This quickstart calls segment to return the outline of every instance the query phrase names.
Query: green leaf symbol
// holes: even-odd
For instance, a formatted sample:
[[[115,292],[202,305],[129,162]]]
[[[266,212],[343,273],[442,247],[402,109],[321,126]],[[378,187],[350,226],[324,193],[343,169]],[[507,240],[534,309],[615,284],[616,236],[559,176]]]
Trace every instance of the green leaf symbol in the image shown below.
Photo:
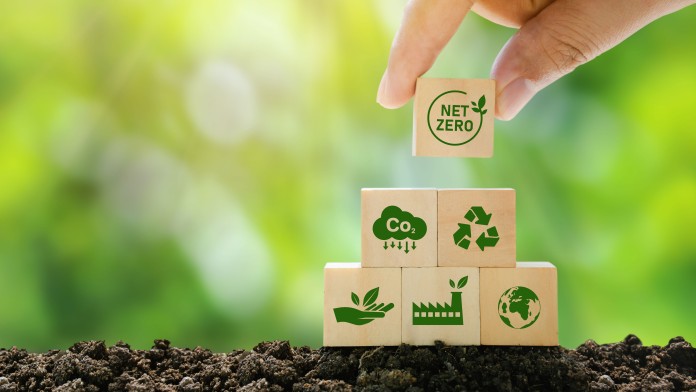
[[[351,299],[352,301],[356,306],[359,305],[359,299],[358,295],[353,292],[351,292]]]
[[[486,100],[485,95],[482,95],[479,100],[478,102],[478,106],[480,110],[481,109],[485,106]]]
[[[457,284],[457,288],[460,289],[464,287],[467,284],[468,280],[468,276],[464,276],[459,280]]]
[[[455,285],[453,280],[451,279],[450,278],[449,283],[452,288],[455,288]]]
[[[477,105],[476,102],[472,101],[471,100],[471,104],[474,108],[478,106]]]
[[[483,116],[484,115],[487,113],[487,109],[484,110],[480,112]]]
[[[368,306],[374,303],[376,300],[378,296],[379,291],[379,287],[376,287],[366,293],[363,299],[363,306]]]

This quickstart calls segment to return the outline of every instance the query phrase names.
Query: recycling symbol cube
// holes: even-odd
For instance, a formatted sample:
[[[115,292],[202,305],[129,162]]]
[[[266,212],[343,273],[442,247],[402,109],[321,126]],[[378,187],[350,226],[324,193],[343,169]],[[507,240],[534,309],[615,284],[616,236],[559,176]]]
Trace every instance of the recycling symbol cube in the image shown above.
[[[447,267],[479,267],[514,268],[516,261],[515,205],[515,191],[511,189],[438,189],[438,218],[437,222],[438,244],[438,266]]]
[[[459,223],[459,229],[453,235],[455,244],[464,249],[469,249],[472,241],[472,224],[476,229],[481,228],[480,233],[476,238],[475,242],[482,252],[489,248],[495,247],[499,240],[498,230],[495,226],[489,225],[493,214],[487,214],[485,210],[482,206],[473,206],[468,211],[464,217],[468,223]]]

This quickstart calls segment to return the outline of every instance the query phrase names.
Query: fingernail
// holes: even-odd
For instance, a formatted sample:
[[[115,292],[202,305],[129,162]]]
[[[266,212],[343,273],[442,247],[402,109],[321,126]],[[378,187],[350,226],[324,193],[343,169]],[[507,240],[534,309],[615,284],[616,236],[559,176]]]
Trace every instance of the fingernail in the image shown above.
[[[385,71],[380,82],[379,86],[376,100],[380,105],[384,106],[385,93],[388,75],[388,71]]]
[[[535,93],[532,82],[523,78],[517,78],[508,84],[501,92],[497,98],[497,117],[502,120],[507,121],[513,119],[519,112],[531,99]]]

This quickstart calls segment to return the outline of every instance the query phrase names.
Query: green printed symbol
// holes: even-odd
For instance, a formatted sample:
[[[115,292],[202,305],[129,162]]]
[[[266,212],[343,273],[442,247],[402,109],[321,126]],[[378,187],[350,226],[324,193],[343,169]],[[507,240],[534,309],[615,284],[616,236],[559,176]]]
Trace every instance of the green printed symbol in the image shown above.
[[[507,326],[516,329],[524,329],[529,327],[535,323],[539,317],[541,309],[540,301],[537,295],[531,289],[521,286],[517,286],[507,289],[502,295],[498,303],[498,312],[501,319]]]
[[[488,110],[485,109],[486,101],[485,95],[481,95],[477,101],[469,101],[466,92],[458,90],[451,90],[438,95],[432,102],[429,107],[427,115],[428,128],[433,136],[441,143],[452,146],[458,146],[466,144],[475,138],[479,133],[483,123],[483,119]]]
[[[413,325],[463,325],[462,291],[451,291],[451,302],[443,305],[439,303],[426,305],[422,303],[419,305],[415,303],[412,304],[412,319]],[[461,289],[468,283],[468,275],[460,278],[455,287],[455,283],[451,278],[449,282],[451,289]]]
[[[384,241],[383,248],[386,250],[396,248],[403,251],[408,254],[411,250],[416,250],[416,240],[420,240],[427,233],[427,227],[425,221],[398,207],[393,205],[385,208],[382,212],[381,216],[373,223],[373,233],[379,240]],[[404,243],[402,247],[402,240]]]
[[[363,325],[369,323],[377,318],[384,318],[385,314],[394,307],[394,303],[385,304],[383,303],[377,304],[376,301],[379,294],[379,286],[368,291],[363,298],[362,310],[350,307],[341,307],[333,309],[337,322],[344,322],[356,325]],[[358,295],[351,291],[351,300],[355,306],[360,306],[360,301]]]
[[[478,228],[483,227],[482,231],[475,241],[482,252],[488,247],[493,247],[499,242],[499,235],[496,226],[488,227],[493,214],[487,214],[483,207],[479,206],[473,206],[468,211],[464,217],[469,223],[458,223],[458,229],[453,235],[454,243],[458,246],[464,249],[469,249],[472,237],[472,229],[471,224]]]

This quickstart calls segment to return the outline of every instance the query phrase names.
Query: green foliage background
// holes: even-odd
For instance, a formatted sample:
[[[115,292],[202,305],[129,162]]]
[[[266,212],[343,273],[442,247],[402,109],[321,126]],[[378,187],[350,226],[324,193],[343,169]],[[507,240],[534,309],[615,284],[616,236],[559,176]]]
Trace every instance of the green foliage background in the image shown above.
[[[203,1],[81,1],[53,2],[15,1],[3,3],[0,19],[0,346],[20,346],[35,350],[64,348],[81,339],[123,340],[144,349],[156,338],[168,338],[179,346],[207,346],[219,352],[252,345],[264,339],[289,339],[296,345],[320,346],[322,318],[322,267],[327,262],[360,260],[360,187],[512,187],[517,190],[518,259],[549,260],[559,267],[561,344],[573,347],[590,338],[609,343],[633,332],[649,344],[664,344],[676,334],[696,342],[696,313],[691,310],[696,296],[696,129],[696,51],[693,7],[654,23],[611,51],[541,93],[513,122],[497,122],[494,159],[411,158],[411,106],[389,112],[375,104],[376,90],[405,1]],[[496,53],[514,31],[471,15],[428,75],[442,77],[487,77]]]

